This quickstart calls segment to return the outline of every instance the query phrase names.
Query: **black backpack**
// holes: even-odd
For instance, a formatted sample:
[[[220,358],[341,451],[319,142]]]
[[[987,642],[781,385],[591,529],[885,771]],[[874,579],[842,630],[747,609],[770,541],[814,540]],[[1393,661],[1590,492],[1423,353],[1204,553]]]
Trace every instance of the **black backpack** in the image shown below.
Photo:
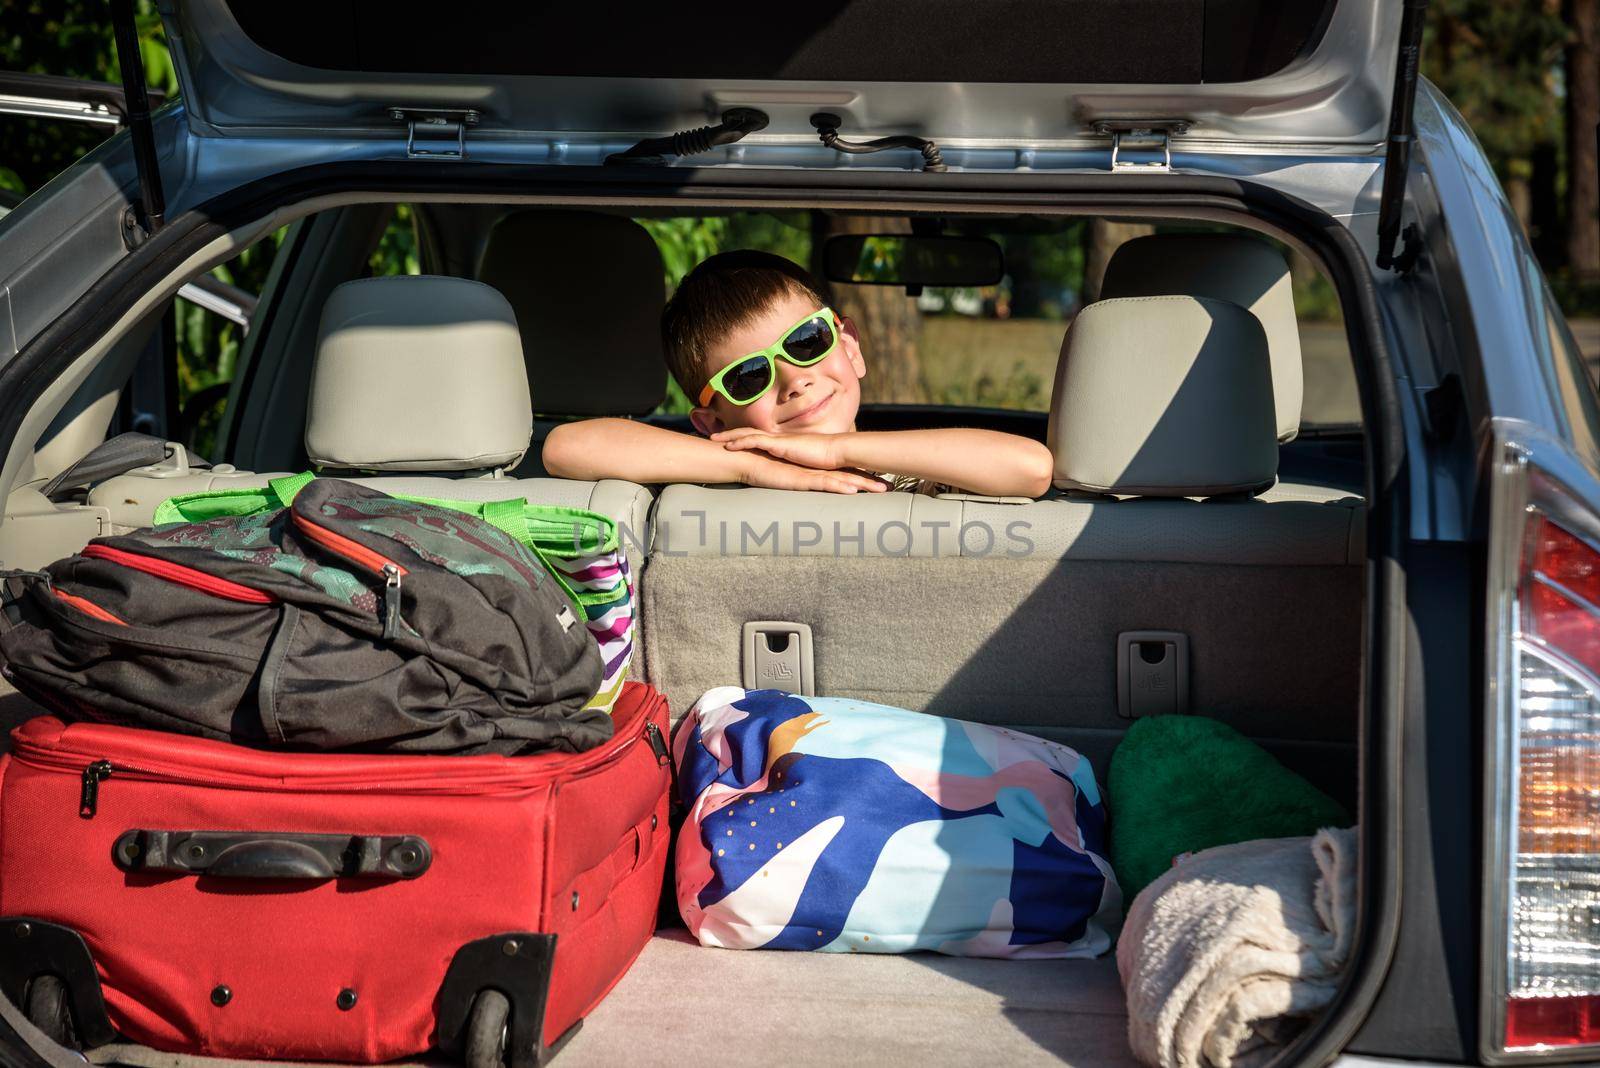
[[[20,690],[67,718],[116,722],[266,747],[302,749],[473,753],[587,749],[611,737],[608,714],[583,707],[599,688],[602,664],[596,644],[558,586],[524,545],[482,519],[440,507],[410,502],[337,479],[315,480],[280,511],[159,527],[94,540],[79,553],[38,572],[8,573],[0,647],[6,677]]]

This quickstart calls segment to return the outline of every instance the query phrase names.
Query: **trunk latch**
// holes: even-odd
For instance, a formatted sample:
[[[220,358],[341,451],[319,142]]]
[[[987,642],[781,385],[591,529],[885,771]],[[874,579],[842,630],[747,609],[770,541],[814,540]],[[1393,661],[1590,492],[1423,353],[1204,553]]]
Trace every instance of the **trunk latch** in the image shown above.
[[[478,124],[481,116],[477,109],[455,109],[391,107],[388,113],[394,121],[407,123],[406,158],[426,158],[452,160],[466,159],[465,143],[467,127]]]
[[[1091,125],[1095,132],[1112,140],[1110,168],[1111,172],[1170,173],[1172,160],[1171,151],[1171,138],[1187,132],[1190,123],[1180,120],[1098,120]],[[1161,160],[1136,160],[1124,158],[1122,154],[1125,140],[1160,143]]]

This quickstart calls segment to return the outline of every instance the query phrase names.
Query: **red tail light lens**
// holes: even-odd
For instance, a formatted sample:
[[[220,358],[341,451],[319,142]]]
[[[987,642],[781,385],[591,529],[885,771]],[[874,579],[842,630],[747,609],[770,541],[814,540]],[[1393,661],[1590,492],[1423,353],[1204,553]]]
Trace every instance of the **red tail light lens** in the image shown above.
[[[1529,514],[1517,592],[1512,660],[1516,688],[1512,744],[1515,776],[1512,798],[1516,832],[1510,840],[1504,1049],[1526,1050],[1600,1043],[1600,551],[1536,511]]]

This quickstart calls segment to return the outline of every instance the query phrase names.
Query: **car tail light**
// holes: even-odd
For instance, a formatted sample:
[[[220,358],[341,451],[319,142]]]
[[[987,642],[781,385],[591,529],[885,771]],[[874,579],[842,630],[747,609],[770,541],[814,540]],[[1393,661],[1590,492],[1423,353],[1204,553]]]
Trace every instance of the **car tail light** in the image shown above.
[[[1495,524],[1501,570],[1500,627],[1490,637],[1499,647],[1494,678],[1500,712],[1497,753],[1489,772],[1494,788],[1489,810],[1490,917],[1489,1051],[1493,1060],[1511,1054],[1579,1053],[1583,1046],[1600,1045],[1600,547],[1600,521],[1586,514],[1537,471],[1521,470],[1515,510]]]

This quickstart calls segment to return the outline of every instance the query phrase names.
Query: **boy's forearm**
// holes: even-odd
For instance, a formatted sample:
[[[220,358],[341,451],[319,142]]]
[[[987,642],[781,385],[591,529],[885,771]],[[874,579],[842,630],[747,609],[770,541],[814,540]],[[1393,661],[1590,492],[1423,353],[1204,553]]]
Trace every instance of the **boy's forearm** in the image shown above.
[[[1034,440],[1000,432],[962,428],[878,432],[858,432],[842,435],[841,444],[846,466],[915,477],[985,495],[1038,497],[1050,488],[1054,460],[1048,448]]]
[[[625,419],[593,419],[557,426],[546,439],[542,455],[544,466],[551,476],[593,481],[607,477],[642,483],[714,483],[743,481],[754,457],[733,452],[700,438]]]

